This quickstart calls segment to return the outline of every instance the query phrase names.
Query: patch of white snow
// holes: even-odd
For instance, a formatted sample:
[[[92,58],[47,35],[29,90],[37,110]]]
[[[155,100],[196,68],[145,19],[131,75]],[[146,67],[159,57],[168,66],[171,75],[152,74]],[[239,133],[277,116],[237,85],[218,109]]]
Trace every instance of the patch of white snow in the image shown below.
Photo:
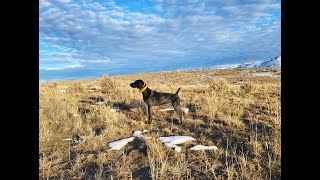
[[[168,143],[173,145],[180,144],[184,143],[188,141],[196,141],[196,139],[192,137],[188,136],[170,136],[166,137],[159,137],[159,140],[163,142],[164,143]]]
[[[160,111],[174,111],[174,108],[163,108],[165,109],[160,109]],[[189,108],[180,108],[186,113],[190,112],[189,111]]]
[[[108,143],[108,146],[111,148],[108,150],[119,150],[123,147],[129,142],[133,141],[134,139],[134,137],[129,137],[131,138],[127,138],[123,139]]]
[[[212,150],[216,151],[218,148],[215,146],[210,146],[200,145],[196,145],[192,147],[191,146],[190,150]]]

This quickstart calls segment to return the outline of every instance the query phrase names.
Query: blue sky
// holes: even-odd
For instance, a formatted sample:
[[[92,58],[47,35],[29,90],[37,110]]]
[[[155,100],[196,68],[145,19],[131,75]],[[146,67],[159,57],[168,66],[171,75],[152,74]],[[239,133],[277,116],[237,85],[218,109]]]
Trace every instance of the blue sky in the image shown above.
[[[115,75],[194,68],[201,68],[212,67],[216,65],[241,63],[251,60],[267,59],[281,54],[281,2],[273,0],[151,0],[88,0],[84,1],[76,0],[41,0],[39,10],[39,41],[40,81],[92,78],[96,78],[104,74]]]

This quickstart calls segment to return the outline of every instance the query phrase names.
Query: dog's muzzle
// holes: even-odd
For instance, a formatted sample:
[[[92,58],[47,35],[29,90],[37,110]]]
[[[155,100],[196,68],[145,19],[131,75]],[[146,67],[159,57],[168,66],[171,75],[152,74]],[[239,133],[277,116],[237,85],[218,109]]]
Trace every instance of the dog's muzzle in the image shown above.
[[[138,86],[134,83],[130,83],[130,85],[132,88],[136,88]]]

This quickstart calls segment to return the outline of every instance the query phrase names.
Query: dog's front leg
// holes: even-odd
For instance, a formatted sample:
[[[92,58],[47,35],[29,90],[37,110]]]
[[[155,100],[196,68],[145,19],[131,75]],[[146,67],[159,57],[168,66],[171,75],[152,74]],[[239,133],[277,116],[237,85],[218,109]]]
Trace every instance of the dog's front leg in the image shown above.
[[[147,106],[148,112],[148,123],[152,124],[151,123],[152,119],[152,110],[151,112],[152,106],[148,104]]]

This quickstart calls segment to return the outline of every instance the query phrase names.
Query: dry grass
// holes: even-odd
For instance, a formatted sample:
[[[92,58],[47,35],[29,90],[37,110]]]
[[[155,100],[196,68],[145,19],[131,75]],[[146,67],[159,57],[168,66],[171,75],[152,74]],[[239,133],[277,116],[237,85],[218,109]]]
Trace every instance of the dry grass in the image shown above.
[[[269,72],[277,75],[281,73],[280,69],[230,69],[228,70],[204,70],[139,74],[132,75],[111,77],[107,76],[97,79],[44,83],[40,84],[40,99],[39,106],[40,110],[39,139],[40,144],[39,155],[39,179],[208,179],[281,179],[281,128],[280,77],[273,77],[254,76],[254,73]],[[169,112],[161,112],[157,106],[153,108],[154,119],[152,125],[144,123],[147,117],[139,90],[130,88],[129,83],[137,79],[143,79],[151,89],[166,92],[175,92],[179,87],[183,87],[179,94],[182,106],[190,108],[191,112],[185,115],[184,125],[178,125],[178,114]],[[177,153],[163,145],[156,137],[169,135],[188,135],[194,137],[198,141],[183,144],[181,153]],[[137,139],[118,151],[106,151],[108,142],[132,136],[132,131],[148,129],[147,135],[155,137],[149,140]],[[194,144],[215,145],[220,149],[216,151],[188,151]],[[92,106],[91,102],[97,97],[102,97],[108,101],[107,105]],[[114,112],[112,107],[120,107],[120,112]],[[72,138],[74,141],[64,141],[63,138]]]

